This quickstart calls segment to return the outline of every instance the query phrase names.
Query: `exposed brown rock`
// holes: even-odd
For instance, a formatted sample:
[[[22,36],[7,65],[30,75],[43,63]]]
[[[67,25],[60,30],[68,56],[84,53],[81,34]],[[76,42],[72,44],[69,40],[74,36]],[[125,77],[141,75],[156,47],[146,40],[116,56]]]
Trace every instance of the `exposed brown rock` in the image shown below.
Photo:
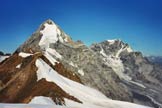
[[[64,91],[58,86],[54,83],[52,82],[48,82],[44,79],[42,79],[38,81],[28,93],[28,97],[26,97],[23,101],[19,101],[25,103],[29,103],[33,97],[38,96],[42,96],[51,97],[56,104],[60,104],[61,105],[65,104],[64,99],[65,98],[73,100],[80,103],[82,102],[80,101],[74,97],[72,96],[71,96]]]
[[[50,63],[46,57],[41,54],[43,53],[38,52],[33,55],[25,58],[20,57],[17,53],[16,53],[8,59],[2,63],[0,65],[0,102],[5,103],[29,103],[34,96],[42,96],[51,97],[56,104],[65,104],[64,99],[65,98],[73,100],[81,103],[81,101],[74,97],[69,95],[69,94],[64,91],[58,86],[54,83],[52,82],[48,82],[44,79],[37,81],[37,74],[36,76],[37,68],[35,64],[35,63],[38,58],[40,58],[42,59],[60,74],[68,78],[81,83],[80,79],[75,75],[71,74],[73,73],[65,69],[63,65],[59,63],[58,65],[56,62],[56,66],[54,66]],[[20,69],[16,69],[16,66],[21,63],[21,67]]]
[[[16,69],[16,66],[21,63],[22,63],[23,58],[17,55],[19,54],[16,53],[14,54],[9,58],[0,63],[0,79],[3,83],[7,83],[16,72],[18,69]]]
[[[3,88],[0,92],[0,102],[8,103],[12,103],[17,102],[24,97],[27,93],[27,91],[31,89],[31,88],[36,82],[37,77],[36,76],[36,71],[37,69],[35,65],[35,61],[37,58],[37,56],[30,56],[28,57],[23,59],[21,68],[20,69],[16,69],[13,71],[16,71],[12,75],[8,82],[5,84]],[[7,71],[6,72],[7,74]]]
[[[68,78],[69,79],[70,79],[77,82],[82,83],[79,77],[75,74],[73,74],[75,73],[68,70],[64,67],[62,63],[56,63],[56,65],[54,67],[55,70],[60,74]]]

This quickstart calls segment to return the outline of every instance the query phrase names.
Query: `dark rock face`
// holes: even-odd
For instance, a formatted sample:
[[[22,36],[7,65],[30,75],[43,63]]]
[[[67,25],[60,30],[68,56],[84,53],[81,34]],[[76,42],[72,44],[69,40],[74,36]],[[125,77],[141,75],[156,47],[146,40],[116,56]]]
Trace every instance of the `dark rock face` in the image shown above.
[[[4,54],[1,50],[0,52],[0,56],[4,56]]]

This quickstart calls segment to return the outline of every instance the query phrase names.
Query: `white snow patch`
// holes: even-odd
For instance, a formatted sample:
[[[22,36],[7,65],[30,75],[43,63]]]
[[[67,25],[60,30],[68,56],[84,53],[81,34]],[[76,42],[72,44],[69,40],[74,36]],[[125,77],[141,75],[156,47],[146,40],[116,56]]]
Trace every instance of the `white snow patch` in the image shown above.
[[[0,62],[1,62],[7,58],[11,57],[9,56],[0,56]]]
[[[81,76],[84,76],[84,71],[81,69],[79,69],[78,72]]]
[[[112,67],[112,68],[121,79],[127,80],[131,80],[131,77],[127,76],[129,75],[124,74],[124,67],[122,61],[118,58],[116,58],[112,56],[106,56],[108,57],[104,58],[105,63],[109,66]]]
[[[106,54],[103,49],[104,48],[100,47],[101,49],[100,54],[102,54],[104,58],[103,59],[108,66],[110,66],[119,77],[119,78],[123,79],[127,81],[143,88],[146,88],[144,85],[134,81],[132,81],[132,78],[126,74],[124,74],[124,67],[122,61],[119,56],[122,51],[126,49],[130,51],[132,51],[130,47],[123,48],[123,45],[122,48],[117,52],[116,56],[110,55],[109,56],[107,55]],[[129,69],[128,67],[127,69]]]
[[[128,53],[133,52],[132,48],[130,46],[127,48],[127,52],[130,52]]]
[[[120,56],[119,56],[122,52],[127,51],[128,53],[133,52],[133,51],[130,46],[126,46],[126,48],[122,43],[121,49],[119,49],[115,56],[116,58],[120,58]]]
[[[60,59],[63,57],[56,51],[56,50],[51,48],[47,48],[46,51],[50,54]]]
[[[117,58],[121,58],[118,56],[122,53],[120,52],[123,52],[124,48],[123,50],[123,46],[122,44],[122,48],[118,50],[118,51],[115,56]]]
[[[64,39],[66,43],[67,41],[68,43],[68,38],[67,37]]]
[[[133,81],[127,81],[134,84],[140,87],[145,88],[146,88],[143,84]]]
[[[20,56],[23,58],[25,58],[29,56],[34,55],[29,53],[20,52],[19,55]]]
[[[112,40],[107,40],[109,43],[111,45],[115,43],[116,39]]]
[[[106,54],[103,49],[101,46],[101,48],[100,55],[101,53],[104,58],[103,59],[107,65],[111,67],[118,76],[122,79],[127,80],[131,80],[131,77],[127,76],[129,75],[124,74],[124,67],[122,61],[120,60],[121,59],[112,55],[108,55],[110,56],[106,55]],[[121,52],[120,50],[118,53]]]
[[[65,99],[66,106],[70,108],[150,108],[150,107],[139,105],[127,102],[122,101],[110,100],[96,100],[95,102],[91,103],[86,102],[82,104],[78,103],[68,99]]]
[[[15,67],[18,69],[22,67],[20,66],[23,64],[19,64]]]
[[[37,96],[33,98],[29,103],[30,104],[43,104],[46,105],[44,104],[51,105],[56,105],[51,98],[42,96]]]
[[[55,58],[51,56],[52,55],[47,52],[45,52],[44,55],[54,66],[56,62],[58,62]]]
[[[21,103],[17,104],[6,104],[2,103],[4,104],[0,103],[0,108],[68,108],[65,106],[51,105],[35,104],[19,104]]]
[[[56,43],[59,39],[62,43],[63,41],[63,40],[61,36],[60,37],[61,32],[55,24],[51,24],[45,23],[44,26],[45,26],[44,30],[40,31],[43,35],[39,43],[40,46],[44,48],[49,48],[50,43]]]
[[[104,51],[102,47],[101,48],[100,54],[102,54],[105,58],[107,56]]]

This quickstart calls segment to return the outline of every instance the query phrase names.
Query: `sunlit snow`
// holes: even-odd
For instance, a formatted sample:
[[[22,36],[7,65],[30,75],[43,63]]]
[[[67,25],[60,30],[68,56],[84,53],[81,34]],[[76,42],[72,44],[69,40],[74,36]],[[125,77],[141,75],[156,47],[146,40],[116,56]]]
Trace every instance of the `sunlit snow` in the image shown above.
[[[34,55],[29,53],[20,52],[19,55],[20,56],[23,58],[25,58],[29,56]]]
[[[75,97],[84,103],[82,104],[78,103],[71,100],[65,99],[65,103],[68,107],[69,108],[150,108],[148,107],[147,107],[131,103],[127,102],[124,102],[112,100],[108,98],[98,91],[94,89],[87,87],[81,84],[68,79],[59,74],[54,70],[46,63],[41,59],[37,59],[36,62],[36,66],[38,67],[37,74],[38,80],[45,78],[47,81],[56,83],[56,84],[66,92],[71,95]]]
[[[0,62],[1,62],[10,56],[0,56]]]
[[[44,48],[49,48],[50,43],[56,43],[59,39],[62,43],[63,41],[63,40],[61,36],[58,36],[62,33],[61,32],[55,24],[51,24],[45,23],[44,26],[45,26],[44,30],[40,31],[43,35],[39,43],[40,46]]]
[[[18,64],[16,67],[18,70],[21,66],[21,64]]]

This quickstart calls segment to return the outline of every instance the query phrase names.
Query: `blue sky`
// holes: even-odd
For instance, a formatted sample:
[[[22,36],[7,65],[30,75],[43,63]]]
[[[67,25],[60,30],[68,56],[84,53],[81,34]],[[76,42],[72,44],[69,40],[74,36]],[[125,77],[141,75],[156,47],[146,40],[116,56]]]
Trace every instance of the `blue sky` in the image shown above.
[[[75,40],[82,40],[85,44],[90,45],[91,43],[98,42],[109,39],[120,39],[127,43],[131,45],[133,49],[143,52],[146,55],[162,55],[162,0],[1,0],[0,3],[0,50],[7,52],[12,52],[30,36],[39,26],[42,22],[48,19],[52,19],[68,34]]]

